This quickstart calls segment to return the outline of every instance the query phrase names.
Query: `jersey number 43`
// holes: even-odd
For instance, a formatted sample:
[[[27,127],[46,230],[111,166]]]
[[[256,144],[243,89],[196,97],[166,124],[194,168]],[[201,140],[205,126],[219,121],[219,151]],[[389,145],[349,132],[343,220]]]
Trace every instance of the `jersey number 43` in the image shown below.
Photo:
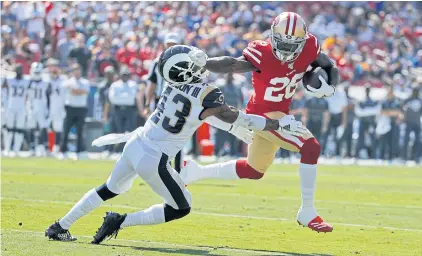
[[[304,74],[305,73],[297,73],[299,74],[295,74],[290,80],[288,77],[281,77],[283,78],[278,77],[271,79],[270,82],[271,85],[275,85],[282,84],[282,86],[280,87],[267,87],[265,92],[264,99],[264,100],[274,102],[280,102],[284,99],[288,99],[292,97],[294,94],[296,89],[299,82],[302,78]]]
[[[180,94],[176,94],[171,101],[176,105],[176,111],[169,117],[164,115],[166,103],[170,94],[173,88],[167,87],[162,96],[158,104],[157,109],[151,119],[155,124],[158,124],[162,117],[162,124],[163,129],[171,133],[176,134],[180,133],[184,126],[186,122],[186,118],[190,115],[191,109],[191,103],[189,99]]]

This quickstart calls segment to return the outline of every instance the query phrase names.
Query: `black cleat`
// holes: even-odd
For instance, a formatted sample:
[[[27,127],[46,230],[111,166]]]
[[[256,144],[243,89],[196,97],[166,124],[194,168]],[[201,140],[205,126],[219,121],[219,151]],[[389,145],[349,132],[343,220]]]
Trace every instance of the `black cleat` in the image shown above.
[[[90,243],[96,244],[100,244],[105,238],[110,237],[109,239],[111,239],[114,235],[114,238],[116,238],[121,226],[127,215],[128,214],[121,215],[117,213],[111,212],[106,212],[103,223],[96,233],[96,234],[93,238],[95,239]]]
[[[63,229],[60,225],[59,222],[56,222],[50,226],[45,232],[45,236],[49,238],[50,239],[58,241],[74,241],[78,239],[74,237],[73,237],[68,230]]]

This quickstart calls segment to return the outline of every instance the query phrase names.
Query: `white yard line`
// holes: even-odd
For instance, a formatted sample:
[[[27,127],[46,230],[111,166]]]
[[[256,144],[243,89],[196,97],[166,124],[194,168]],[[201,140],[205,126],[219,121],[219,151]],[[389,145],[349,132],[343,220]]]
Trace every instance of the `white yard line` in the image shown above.
[[[292,219],[283,218],[267,217],[246,215],[231,214],[217,213],[198,211],[193,211],[192,214],[204,215],[208,216],[229,217],[234,218],[255,219],[259,220],[280,221],[295,221]],[[369,228],[373,229],[380,228],[391,230],[395,230],[415,232],[422,232],[422,229],[400,228],[396,227],[380,226],[366,225],[360,224],[346,223],[342,223],[330,222],[331,224],[340,226],[355,227]],[[2,197],[1,200],[14,200],[30,202],[48,203],[63,204],[69,205],[73,205],[77,202],[61,201],[40,200],[32,199],[23,199],[8,197]],[[112,207],[123,208],[128,209],[141,210],[141,208],[127,205],[109,204],[103,204],[102,207]]]
[[[407,205],[385,204],[376,203],[362,202],[349,202],[345,201],[321,200],[315,200],[315,202],[328,203],[346,205],[354,205],[363,206],[361,205],[369,206],[373,206],[385,208],[396,208],[417,209],[422,209],[422,206],[411,205]],[[266,196],[249,194],[231,193],[212,193],[212,196],[213,195],[229,197],[240,197],[238,196],[246,197],[250,197],[266,199],[271,200],[275,199],[284,200],[300,201],[300,197],[294,197],[272,196]],[[205,194],[211,194],[211,193],[204,192],[200,192],[198,193]]]
[[[284,256],[288,256],[293,255],[280,252],[271,252],[262,250],[253,250],[232,248],[218,247],[202,246],[198,246],[182,244],[168,243],[162,242],[146,241],[136,240],[120,239],[116,239],[116,241],[128,242],[142,244],[159,245],[163,246],[183,248],[199,250],[218,250],[232,252],[244,253],[248,254],[255,255],[259,252],[259,255],[271,255]],[[27,230],[7,229],[3,229],[3,231],[15,232],[20,233],[27,233],[33,235],[40,235],[44,236],[44,232],[40,232]],[[73,234],[78,238],[79,237],[92,239],[92,234],[91,236],[87,235]],[[113,242],[108,242],[111,243]]]

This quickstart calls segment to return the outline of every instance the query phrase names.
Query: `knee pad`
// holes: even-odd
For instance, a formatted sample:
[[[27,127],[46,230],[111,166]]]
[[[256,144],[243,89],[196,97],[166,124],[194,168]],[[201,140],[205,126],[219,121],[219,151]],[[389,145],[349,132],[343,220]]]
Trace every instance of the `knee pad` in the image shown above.
[[[239,177],[239,178],[256,179],[261,179],[264,175],[264,173],[262,173],[256,170],[248,164],[246,160],[237,160],[236,163],[236,172]]]
[[[189,214],[191,209],[191,207],[186,208],[182,209],[175,209],[169,205],[165,203],[164,208],[165,222],[168,222],[174,220],[179,219]]]
[[[113,198],[119,194],[114,193],[108,189],[107,184],[105,183],[96,189],[96,191],[103,201],[109,200],[109,199]]]
[[[300,152],[301,154],[301,163],[308,164],[317,164],[319,156],[321,152],[321,146],[318,141],[314,138],[311,138],[306,140],[301,148]]]

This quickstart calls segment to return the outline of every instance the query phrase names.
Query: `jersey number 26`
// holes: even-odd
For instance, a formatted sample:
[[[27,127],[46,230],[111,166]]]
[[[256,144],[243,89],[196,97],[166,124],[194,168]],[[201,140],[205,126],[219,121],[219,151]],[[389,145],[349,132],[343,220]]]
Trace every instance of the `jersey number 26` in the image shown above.
[[[287,77],[277,77],[270,80],[270,84],[273,85],[282,84],[282,86],[280,87],[267,87],[265,92],[264,99],[264,100],[274,102],[280,102],[284,99],[288,99],[292,97],[294,94],[298,84],[300,80],[303,77],[304,73],[298,73],[293,76],[291,80]]]

